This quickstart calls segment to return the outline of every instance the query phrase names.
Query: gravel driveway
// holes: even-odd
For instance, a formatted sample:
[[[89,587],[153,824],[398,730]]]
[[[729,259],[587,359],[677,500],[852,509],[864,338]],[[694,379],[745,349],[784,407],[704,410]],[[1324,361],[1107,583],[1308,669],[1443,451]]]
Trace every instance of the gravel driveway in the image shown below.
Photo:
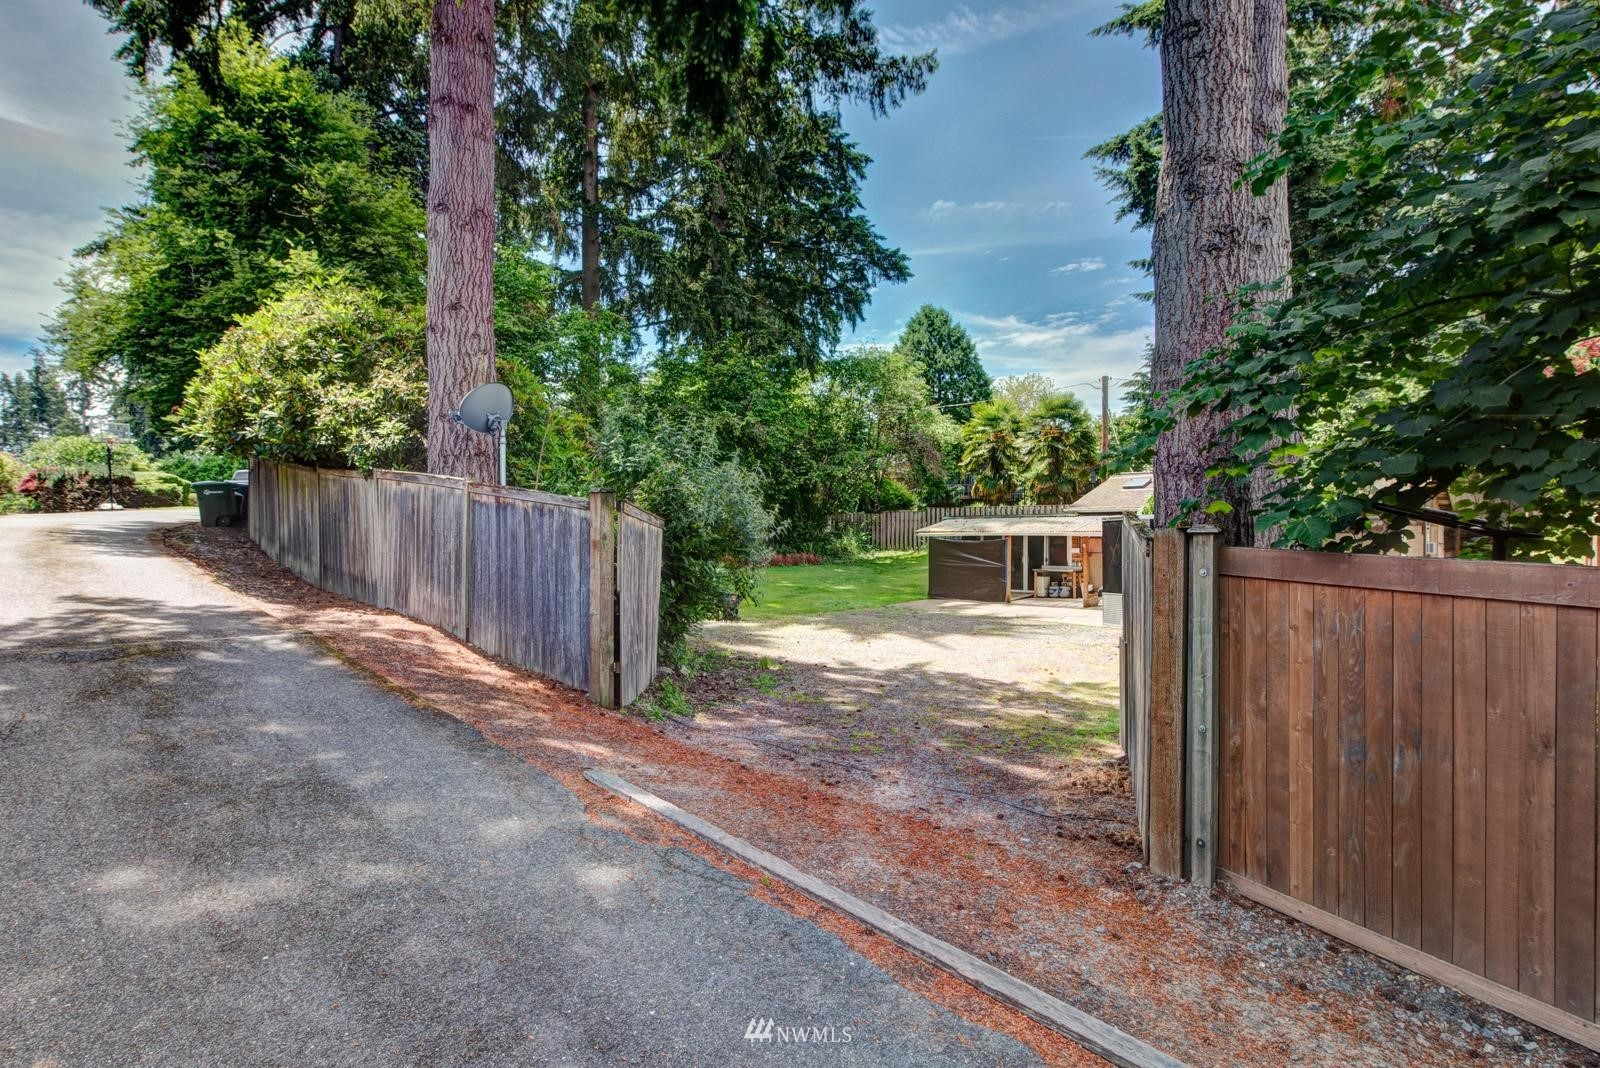
[[[982,816],[1012,805],[1045,811],[1094,809],[1116,828],[1128,814],[1122,797],[1104,789],[1117,777],[1117,629],[1101,626],[1101,613],[1052,602],[987,603],[924,600],[877,608],[798,618],[706,624],[703,637],[711,648],[733,654],[730,666],[690,685],[702,712],[695,725],[730,744],[751,744],[805,754],[839,772],[861,776],[878,802],[916,807],[946,793],[983,796]]]

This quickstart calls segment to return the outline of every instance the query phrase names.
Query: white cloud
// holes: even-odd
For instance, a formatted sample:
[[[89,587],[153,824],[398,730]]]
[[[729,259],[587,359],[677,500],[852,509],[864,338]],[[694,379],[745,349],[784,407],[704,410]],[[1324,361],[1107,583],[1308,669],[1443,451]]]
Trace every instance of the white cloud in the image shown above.
[[[893,23],[880,27],[880,38],[886,48],[895,53],[920,53],[935,49],[944,57],[970,52],[1036,30],[1060,20],[1070,14],[1073,5],[1057,1],[1004,7],[976,13],[964,4],[937,20],[913,25]]]
[[[962,203],[944,199],[937,199],[919,213],[921,219],[926,222],[953,222],[967,220],[989,220],[1058,217],[1067,213],[1072,205],[1066,201],[1025,202],[1002,200],[991,200]]]
[[[1090,319],[1074,313],[1056,313],[1034,321],[1015,315],[997,317],[957,312],[957,319],[971,331],[987,370],[999,377],[1041,372],[1090,399],[1090,392],[1073,384],[1096,381],[1102,375],[1123,379],[1140,368],[1153,331],[1149,327],[1111,328],[1112,317],[1106,314]]]
[[[1076,260],[1052,269],[1051,274],[1066,274],[1097,271],[1105,269],[1106,265],[1104,258],[1096,256]]]

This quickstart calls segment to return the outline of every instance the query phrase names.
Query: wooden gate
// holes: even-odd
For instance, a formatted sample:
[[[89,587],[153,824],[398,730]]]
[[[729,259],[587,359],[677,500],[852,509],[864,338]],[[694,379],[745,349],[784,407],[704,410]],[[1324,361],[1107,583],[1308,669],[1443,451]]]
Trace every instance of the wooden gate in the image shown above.
[[[1149,530],[1133,516],[1127,516],[1121,523],[1122,625],[1119,700],[1119,738],[1129,763],[1131,790],[1135,801],[1137,821],[1142,842],[1150,842],[1148,817],[1150,698],[1152,635],[1152,539]]]

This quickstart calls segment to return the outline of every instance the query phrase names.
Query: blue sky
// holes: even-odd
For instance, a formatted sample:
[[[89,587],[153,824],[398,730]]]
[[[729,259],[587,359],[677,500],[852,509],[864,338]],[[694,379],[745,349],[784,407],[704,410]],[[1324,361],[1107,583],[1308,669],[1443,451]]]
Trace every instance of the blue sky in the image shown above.
[[[886,238],[909,253],[914,279],[903,285],[881,287],[851,342],[890,342],[917,307],[926,302],[946,306],[972,332],[992,375],[1046,372],[1064,386],[1136,370],[1151,327],[1151,308],[1128,295],[1148,286],[1125,261],[1148,254],[1148,237],[1117,221],[1082,152],[1159,108],[1157,57],[1131,40],[1090,38],[1087,32],[1116,12],[1114,0],[1003,0],[954,4],[930,0],[879,0],[873,7],[886,44],[899,51],[939,50],[940,66],[926,91],[883,120],[848,110],[847,127],[874,160],[864,191],[868,212]],[[132,111],[131,84],[111,56],[116,43],[92,9],[71,0],[9,0],[0,6],[0,301],[0,370],[20,367],[60,294],[55,286],[72,251],[99,230],[105,209],[130,199],[136,177],[127,162],[119,126]]]

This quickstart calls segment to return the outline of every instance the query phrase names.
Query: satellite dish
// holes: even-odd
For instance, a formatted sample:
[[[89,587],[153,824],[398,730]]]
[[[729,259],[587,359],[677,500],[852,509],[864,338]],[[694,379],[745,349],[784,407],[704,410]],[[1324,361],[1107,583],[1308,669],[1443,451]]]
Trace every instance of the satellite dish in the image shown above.
[[[512,417],[514,406],[512,393],[503,383],[491,382],[475,388],[467,394],[458,407],[456,414],[457,420],[472,430],[488,433],[497,432]]]
[[[478,432],[496,434],[498,441],[500,484],[506,485],[506,461],[505,428],[514,411],[514,403],[511,391],[503,383],[491,382],[474,388],[463,399],[457,409],[449,413],[452,420]]]

